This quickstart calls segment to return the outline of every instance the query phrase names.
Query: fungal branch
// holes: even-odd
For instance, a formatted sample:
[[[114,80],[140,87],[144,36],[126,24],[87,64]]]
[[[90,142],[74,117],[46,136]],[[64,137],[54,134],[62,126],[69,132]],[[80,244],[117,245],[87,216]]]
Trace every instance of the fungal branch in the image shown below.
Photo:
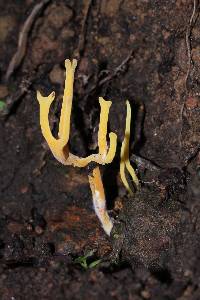
[[[49,124],[49,113],[50,107],[55,98],[55,92],[52,92],[49,96],[45,97],[37,90],[37,97],[40,107],[40,119],[41,131],[55,158],[64,165],[72,165],[76,167],[86,167],[90,162],[94,162],[100,165],[111,163],[116,153],[117,137],[115,133],[111,132],[109,134],[109,148],[107,144],[107,127],[109,112],[112,102],[110,101],[105,101],[101,96],[99,99],[100,109],[100,117],[98,135],[98,144],[99,152],[88,156],[84,158],[82,158],[71,153],[68,145],[70,133],[70,122],[72,106],[73,94],[74,75],[77,64],[76,59],[71,62],[68,58],[65,62],[66,75],[63,99],[60,117],[58,134],[58,138],[56,138],[52,135]],[[109,235],[113,226],[112,221],[107,212],[105,195],[99,167],[97,166],[89,176],[90,187],[92,192],[94,209],[106,233]],[[138,185],[138,180],[129,160],[129,150],[130,128],[131,114],[129,102],[127,100],[127,114],[125,136],[124,140],[122,144],[120,170],[122,181],[127,189],[131,191],[125,176],[125,169],[126,167],[136,185]]]
[[[106,206],[106,201],[104,189],[102,181],[99,167],[95,167],[92,173],[93,174],[88,176],[93,199],[93,203],[95,212],[101,222],[103,229],[109,236],[112,229],[113,225],[112,221],[108,214]]]
[[[107,146],[106,138],[107,132],[107,126],[109,111],[112,101],[106,101],[102,98],[99,98],[99,101],[101,109],[98,138],[99,154],[93,154],[85,158],[81,158],[69,152],[68,144],[70,131],[70,120],[72,107],[74,75],[75,69],[77,65],[77,61],[73,59],[72,64],[68,58],[65,62],[66,76],[64,92],[62,105],[60,118],[58,136],[58,140],[53,136],[50,130],[48,118],[50,107],[55,98],[55,92],[53,92],[48,96],[44,98],[38,90],[37,96],[40,106],[40,122],[42,133],[48,144],[55,158],[60,162],[65,165],[72,165],[78,167],[84,167],[88,165],[91,161],[101,164],[109,163],[113,160],[116,150],[117,138],[116,134],[112,132],[109,134],[110,142],[110,147],[108,151]]]
[[[133,181],[138,188],[139,184],[139,181],[133,168],[130,163],[129,154],[130,133],[131,121],[131,107],[129,102],[127,99],[126,103],[127,107],[127,111],[126,122],[124,139],[122,143],[120,157],[121,158],[120,163],[120,171],[121,179],[124,185],[131,194],[132,194],[132,191],[129,185],[125,175],[125,170],[127,169]]]

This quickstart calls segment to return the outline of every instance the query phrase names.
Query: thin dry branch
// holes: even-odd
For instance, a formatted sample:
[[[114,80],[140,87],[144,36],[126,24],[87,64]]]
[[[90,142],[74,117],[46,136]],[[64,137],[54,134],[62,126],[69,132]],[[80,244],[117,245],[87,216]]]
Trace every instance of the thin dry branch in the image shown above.
[[[136,163],[138,168],[141,169],[139,168],[146,169],[152,171],[159,171],[161,168],[157,165],[151,161],[137,155],[133,154],[132,154],[130,158],[130,161]]]
[[[86,96],[94,91],[96,88],[101,86],[110,81],[114,78],[120,73],[130,60],[133,56],[133,54],[134,50],[132,49],[125,59],[114,69],[114,71],[101,80],[94,84],[90,89]]]
[[[15,91],[7,97],[6,102],[6,108],[2,114],[2,116],[5,122],[7,121],[12,114],[13,108],[18,106],[20,103],[22,98],[26,95],[33,83],[35,78],[35,71],[32,71],[26,78],[25,75],[22,79],[17,91]]]
[[[133,53],[133,50],[131,50],[127,57],[123,60],[119,66],[114,69],[114,72],[103,79],[99,82],[99,86],[103,85],[104,83],[109,81],[113,79],[116,75],[117,76],[118,73],[122,71],[123,67],[127,64],[132,57]]]
[[[10,77],[16,68],[18,68],[22,61],[25,55],[27,47],[28,36],[36,17],[42,9],[50,0],[44,0],[39,3],[35,5],[31,13],[26,20],[19,35],[18,43],[18,47],[16,52],[12,58],[8,67],[6,74],[6,81],[8,81]]]

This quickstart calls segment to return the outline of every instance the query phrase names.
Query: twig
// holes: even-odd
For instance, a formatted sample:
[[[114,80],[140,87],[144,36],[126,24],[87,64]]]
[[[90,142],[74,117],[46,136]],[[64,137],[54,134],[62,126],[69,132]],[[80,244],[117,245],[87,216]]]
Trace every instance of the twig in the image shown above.
[[[22,61],[25,55],[27,47],[28,35],[31,29],[36,17],[41,10],[50,0],[44,0],[39,3],[35,5],[31,13],[26,20],[21,31],[19,35],[17,52],[14,55],[11,60],[6,73],[6,81],[8,81],[8,80],[16,68],[18,68]]]
[[[159,171],[161,168],[152,162],[148,160],[134,154],[132,154],[130,158],[131,161],[136,163],[139,168],[147,169],[151,171]]]
[[[133,54],[133,50],[131,50],[131,51],[128,55],[122,62],[119,66],[115,68],[114,72],[103,79],[99,82],[99,86],[103,85],[104,83],[109,81],[113,79],[113,78],[117,76],[118,73],[122,71],[123,67],[128,63],[131,58]]]
[[[27,93],[34,81],[35,73],[35,71],[32,71],[32,72],[27,79],[23,78],[19,86],[18,90],[13,93],[14,94],[9,95],[6,101],[6,108],[2,116],[4,120],[6,122],[12,113],[14,107],[18,106],[21,100]]]
[[[127,57],[122,61],[120,65],[115,68],[113,72],[95,84],[93,85],[87,94],[89,94],[95,90],[96,88],[101,86],[107,82],[108,82],[118,75],[118,73],[119,73],[123,70],[124,66],[128,63],[131,58],[132,58],[134,50],[131,50]]]

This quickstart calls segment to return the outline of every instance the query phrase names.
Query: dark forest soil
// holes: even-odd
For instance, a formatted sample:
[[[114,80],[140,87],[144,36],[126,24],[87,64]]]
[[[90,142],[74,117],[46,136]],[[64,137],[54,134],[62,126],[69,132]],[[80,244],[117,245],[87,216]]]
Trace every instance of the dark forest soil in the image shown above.
[[[19,34],[32,10],[41,1],[27,0],[20,1],[0,0],[0,100],[6,103],[0,114],[0,300],[35,299],[154,299],[178,300],[200,299],[200,220],[198,216],[200,209],[200,70],[200,22],[198,1],[188,0],[167,1],[147,0],[121,0],[83,1],[63,0],[47,1],[36,17],[29,32],[23,60],[6,81],[8,66],[17,49]],[[64,82],[64,62],[65,58],[78,58],[78,67],[76,73],[70,139],[71,152],[84,156],[96,152],[99,114],[98,96],[102,96],[113,101],[109,119],[109,129],[117,133],[119,148],[124,134],[126,108],[125,102],[128,98],[133,110],[132,125],[131,158],[140,179],[141,187],[133,196],[128,195],[120,180],[119,171],[119,152],[113,163],[102,168],[109,211],[114,220],[114,226],[110,239],[105,235],[94,213],[87,176],[88,170],[63,166],[53,158],[43,138],[39,124],[39,107],[36,97],[37,89],[47,95],[55,89],[58,101],[53,105],[50,120],[52,131],[56,133]],[[80,264],[85,261],[85,268]]]

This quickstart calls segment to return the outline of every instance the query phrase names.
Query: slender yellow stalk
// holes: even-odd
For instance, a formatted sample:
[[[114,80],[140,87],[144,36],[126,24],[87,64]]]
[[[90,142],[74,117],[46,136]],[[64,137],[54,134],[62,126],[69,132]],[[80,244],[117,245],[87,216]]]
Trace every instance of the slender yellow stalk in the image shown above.
[[[130,136],[131,116],[131,107],[129,102],[128,100],[126,101],[127,109],[126,123],[124,139],[122,143],[121,149],[121,153],[120,155],[121,159],[120,164],[120,171],[121,179],[123,183],[129,192],[132,194],[131,188],[130,187],[126,178],[125,172],[126,168],[127,170],[131,176],[132,179],[136,186],[140,185],[139,184],[139,181],[133,168],[130,163],[129,156],[129,148]]]
[[[51,103],[54,101],[55,96],[55,92],[52,92],[49,96],[45,97],[41,95],[41,94],[38,90],[37,93],[37,98],[39,102],[40,106],[40,121],[41,129],[42,133],[52,152],[55,158],[60,162],[64,164],[68,156],[67,149],[63,148],[65,147],[65,143],[66,142],[61,139],[55,139],[52,134],[50,129],[48,117]]]
[[[105,232],[106,232],[109,236],[112,229],[113,225],[113,224],[108,214],[106,206],[106,202],[104,189],[102,181],[99,167],[97,167],[93,170],[92,175],[88,175],[89,179],[90,187],[92,192],[94,209],[100,221]]]
[[[69,139],[70,127],[70,120],[72,107],[73,93],[74,74],[77,64],[77,60],[73,59],[72,64],[69,59],[66,59],[65,62],[66,73],[65,86],[63,98],[61,113],[60,117],[58,137],[61,139],[67,144]]]
[[[98,134],[98,138],[99,154],[103,155],[102,156],[102,157],[106,156],[107,150],[107,142],[106,138],[107,130],[108,116],[110,107],[112,103],[111,101],[106,101],[101,97],[100,96],[99,101],[101,109],[100,119],[99,126]]]

